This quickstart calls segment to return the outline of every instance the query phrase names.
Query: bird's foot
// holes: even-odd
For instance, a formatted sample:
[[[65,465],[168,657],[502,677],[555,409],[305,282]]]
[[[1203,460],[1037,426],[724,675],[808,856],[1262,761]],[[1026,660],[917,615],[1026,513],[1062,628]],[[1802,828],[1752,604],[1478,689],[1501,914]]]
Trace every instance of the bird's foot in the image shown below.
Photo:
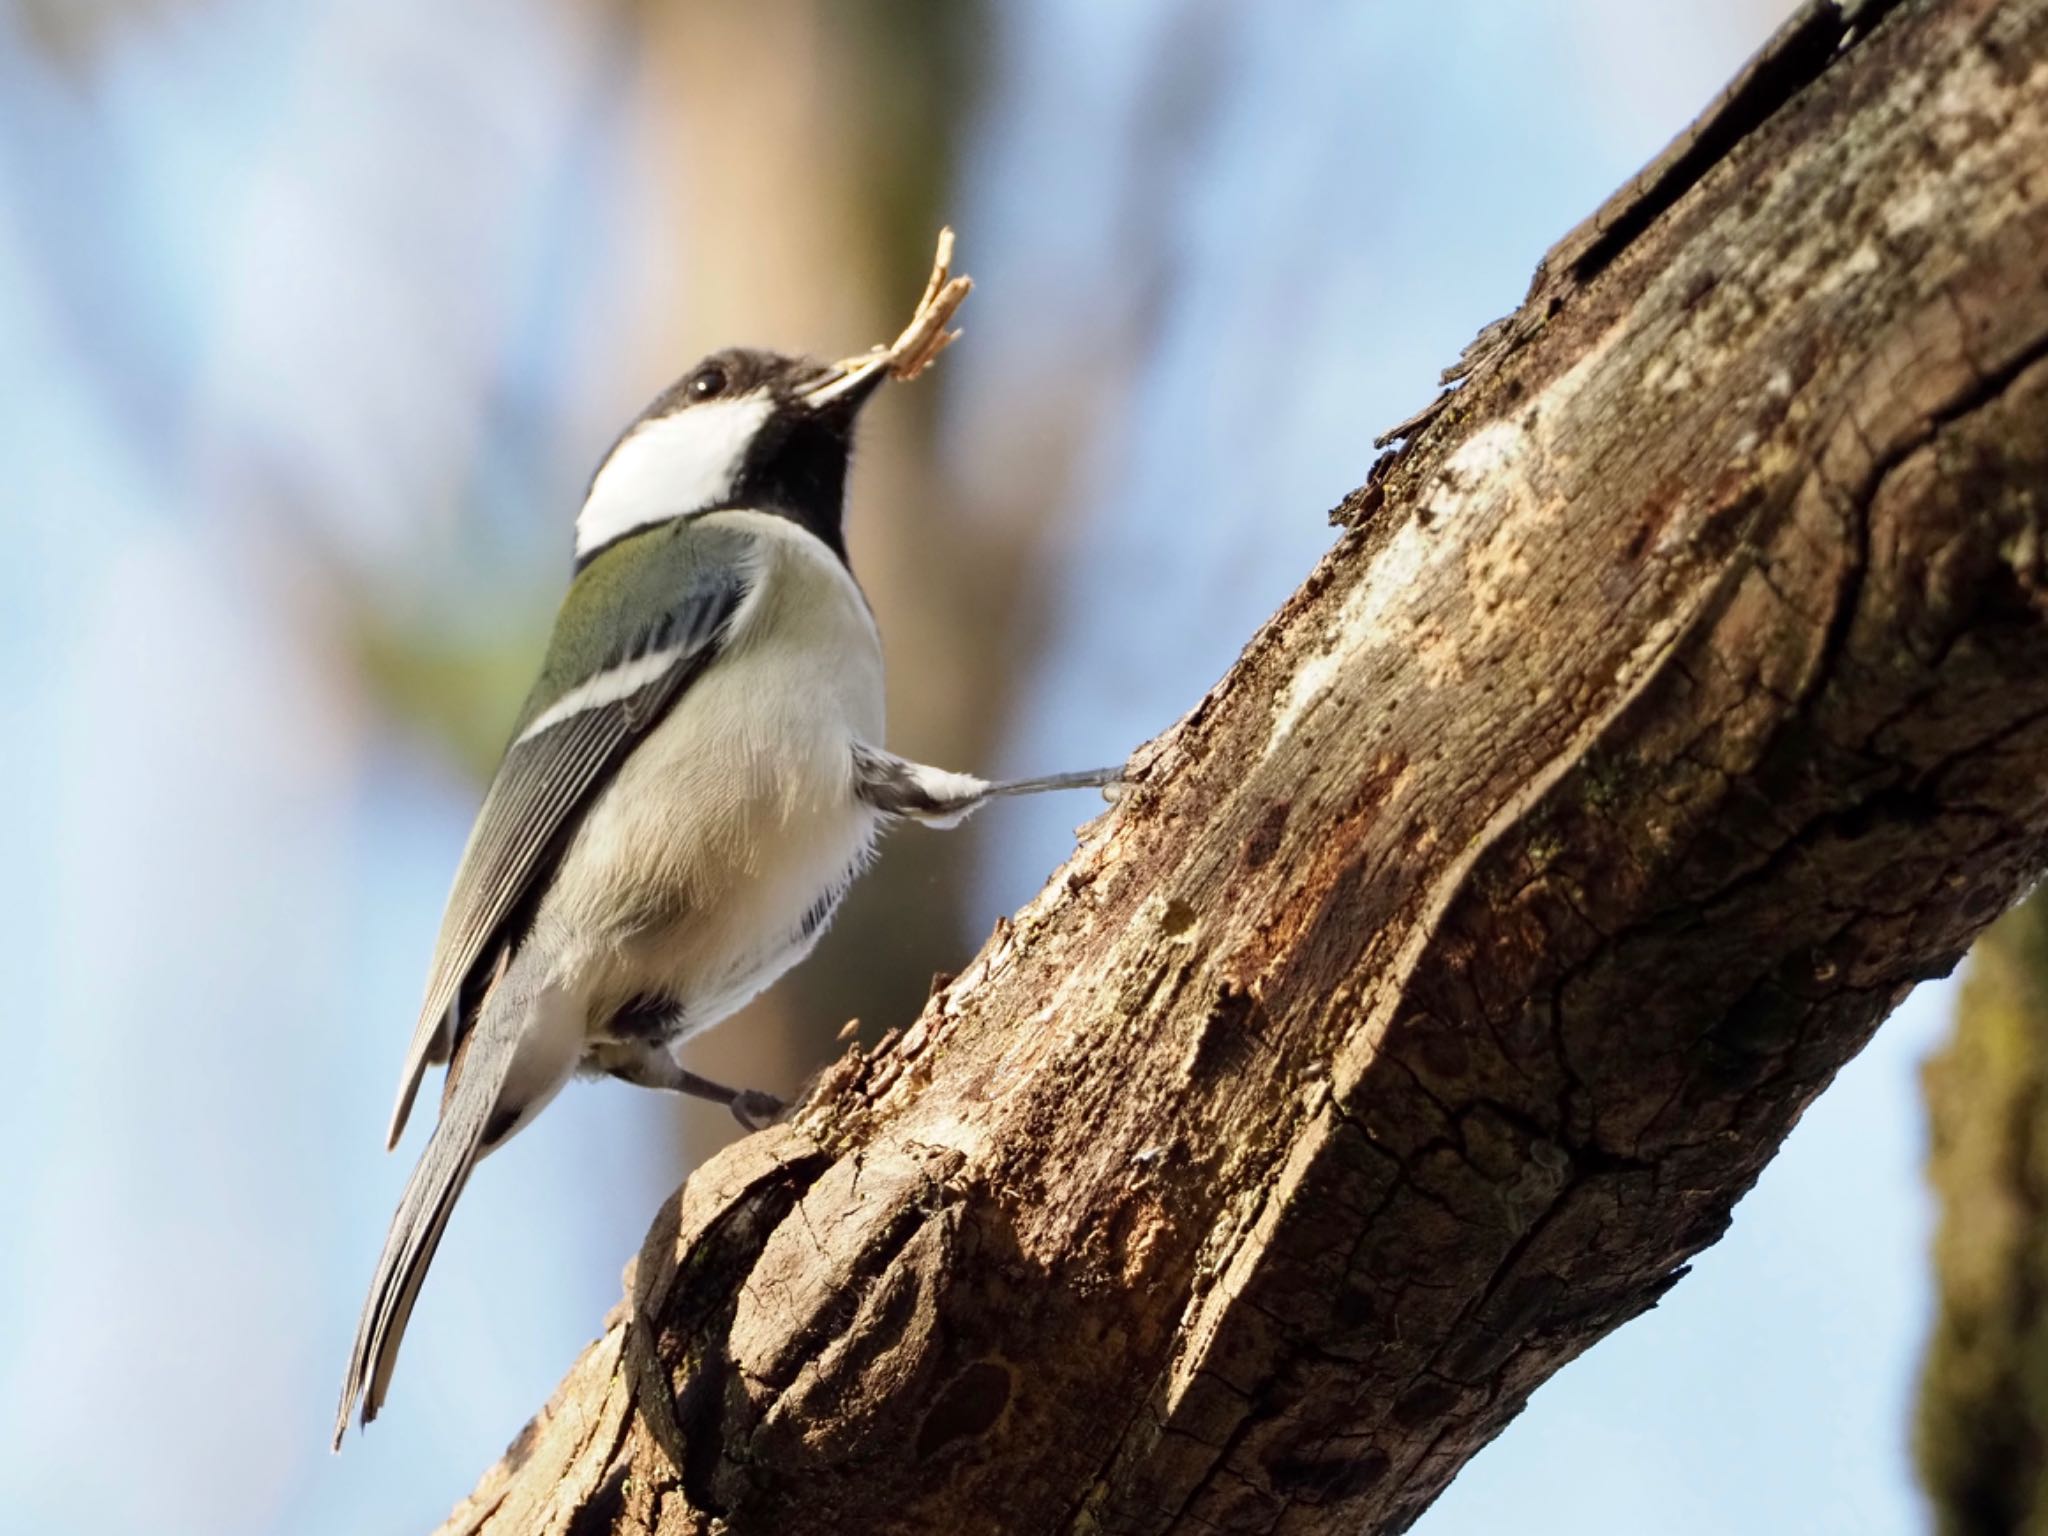
[[[702,1098],[726,1107],[748,1132],[763,1129],[782,1115],[788,1106],[781,1098],[761,1090],[733,1088],[679,1066],[664,1047],[641,1049],[620,1059],[603,1063],[604,1071],[636,1085]]]
[[[750,1133],[764,1129],[778,1120],[788,1107],[785,1100],[761,1090],[743,1089],[733,1090],[728,1106],[735,1119]]]

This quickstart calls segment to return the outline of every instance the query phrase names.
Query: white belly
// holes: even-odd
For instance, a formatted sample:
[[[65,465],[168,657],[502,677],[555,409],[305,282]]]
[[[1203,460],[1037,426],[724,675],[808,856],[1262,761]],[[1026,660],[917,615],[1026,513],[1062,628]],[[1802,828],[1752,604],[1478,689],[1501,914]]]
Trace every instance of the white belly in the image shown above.
[[[867,605],[845,567],[819,541],[786,520],[753,512],[728,512],[709,519],[745,527],[759,538],[764,566],[718,660],[688,688],[656,730],[635,750],[579,827],[537,921],[549,930],[568,984],[586,999],[588,1030],[601,1030],[620,1006],[651,994],[668,997],[679,1007],[683,1036],[711,1026],[738,1008],[808,952],[818,936],[817,909],[835,899],[870,856],[879,818],[856,796],[852,746],[883,739],[883,675],[879,639]]]

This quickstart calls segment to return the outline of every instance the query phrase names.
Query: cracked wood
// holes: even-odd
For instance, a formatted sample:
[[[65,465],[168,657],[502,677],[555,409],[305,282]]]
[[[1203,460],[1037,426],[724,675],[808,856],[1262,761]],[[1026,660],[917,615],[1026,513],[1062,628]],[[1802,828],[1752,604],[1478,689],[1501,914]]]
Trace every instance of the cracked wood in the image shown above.
[[[1701,124],[1545,261],[1528,304],[1468,353],[1462,386],[1402,429],[1407,441],[1341,509],[1338,545],[1196,710],[1137,758],[1138,788],[906,1031],[830,1067],[792,1122],[741,1142],[697,1172],[658,1222],[605,1331],[448,1532],[1373,1532],[1402,1530],[1544,1379],[1674,1284],[1816,1094],[1917,980],[1943,972],[2048,863],[2048,172],[2048,0],[1911,0],[1804,10]]]

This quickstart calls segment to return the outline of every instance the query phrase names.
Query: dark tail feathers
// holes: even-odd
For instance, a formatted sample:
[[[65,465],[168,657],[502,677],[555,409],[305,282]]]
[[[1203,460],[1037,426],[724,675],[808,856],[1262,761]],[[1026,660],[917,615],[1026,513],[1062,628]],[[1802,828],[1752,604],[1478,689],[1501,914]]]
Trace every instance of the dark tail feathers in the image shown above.
[[[434,1132],[408,1182],[394,1216],[358,1326],[338,1408],[333,1445],[339,1451],[354,1406],[361,1399],[361,1422],[367,1426],[383,1405],[402,1338],[426,1273],[453,1209],[482,1150],[483,1136],[511,1064],[509,1050],[486,1053],[472,1048],[451,1070],[458,1073]]]

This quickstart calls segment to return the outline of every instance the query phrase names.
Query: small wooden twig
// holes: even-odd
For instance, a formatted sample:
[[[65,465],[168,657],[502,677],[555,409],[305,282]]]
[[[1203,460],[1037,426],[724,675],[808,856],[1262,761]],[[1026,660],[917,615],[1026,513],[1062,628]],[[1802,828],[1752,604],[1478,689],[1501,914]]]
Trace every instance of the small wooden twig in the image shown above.
[[[944,329],[973,286],[967,275],[952,276],[950,271],[954,244],[954,233],[948,226],[940,231],[932,272],[910,322],[892,344],[884,350],[892,377],[904,381],[913,379],[962,334]]]
[[[908,324],[892,343],[840,361],[835,366],[839,375],[812,398],[821,400],[833,397],[883,368],[895,379],[907,381],[916,378],[962,332],[945,328],[973,286],[971,278],[950,273],[955,235],[949,227],[939,233],[933,268],[924,291]]]

